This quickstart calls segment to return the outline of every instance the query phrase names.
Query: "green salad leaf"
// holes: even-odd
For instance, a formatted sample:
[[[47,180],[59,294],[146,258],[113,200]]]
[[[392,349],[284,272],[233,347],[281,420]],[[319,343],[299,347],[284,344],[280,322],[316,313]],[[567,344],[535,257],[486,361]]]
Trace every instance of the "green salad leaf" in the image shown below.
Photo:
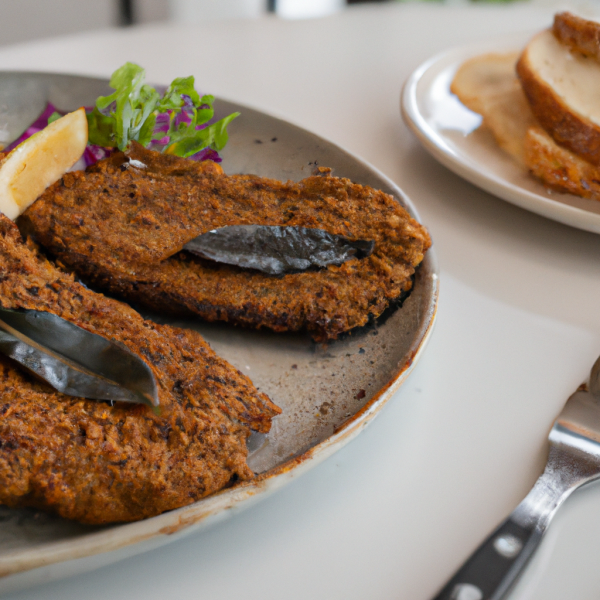
[[[224,147],[228,140],[227,125],[240,114],[234,113],[216,122],[208,124],[214,117],[214,97],[209,95],[200,96],[194,86],[194,77],[176,78],[162,95],[154,88],[144,83],[146,70],[135,64],[128,62],[114,72],[110,80],[110,86],[114,91],[111,95],[99,97],[92,111],[88,113],[89,143],[106,147],[116,147],[122,151],[126,149],[130,141],[134,140],[147,147],[158,149],[166,153],[184,157],[191,157],[208,148],[218,152]]]

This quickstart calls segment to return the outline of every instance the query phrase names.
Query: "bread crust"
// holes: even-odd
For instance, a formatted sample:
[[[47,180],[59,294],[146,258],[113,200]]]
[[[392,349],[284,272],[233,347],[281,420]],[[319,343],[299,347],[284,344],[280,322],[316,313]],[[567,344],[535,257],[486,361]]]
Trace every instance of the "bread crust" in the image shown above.
[[[526,48],[517,62],[516,71],[533,113],[541,125],[554,139],[557,143],[569,149],[594,165],[600,165],[600,128],[587,118],[570,108],[537,73],[530,59],[530,46],[536,39],[535,37]]]
[[[541,127],[530,127],[524,139],[524,156],[525,162],[532,175],[540,179],[544,185],[557,191],[595,200],[600,200],[600,169],[580,158],[568,150],[559,146]]]
[[[483,116],[482,126],[490,130],[499,146],[546,186],[554,190],[600,201],[600,168],[591,164],[560,145],[539,125],[532,113],[515,73],[515,65],[518,55],[485,54],[468,60],[459,68],[451,85],[451,90],[465,106]]]
[[[557,39],[572,50],[580,53],[586,56],[600,60],[600,23],[584,19],[566,11],[555,14],[552,31]]]

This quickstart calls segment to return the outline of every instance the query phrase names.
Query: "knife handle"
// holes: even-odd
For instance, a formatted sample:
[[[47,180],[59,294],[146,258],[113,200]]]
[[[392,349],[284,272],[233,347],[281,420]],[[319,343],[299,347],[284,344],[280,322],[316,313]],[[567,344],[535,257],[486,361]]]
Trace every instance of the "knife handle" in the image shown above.
[[[479,547],[433,600],[499,600],[510,588],[539,543],[542,537],[541,531],[535,527],[524,527],[509,518]]]
[[[573,466],[573,461],[569,461],[570,469],[565,469],[563,463],[570,458],[559,448],[551,447],[545,471],[538,479],[529,493],[503,524],[496,529],[471,556],[433,600],[501,600],[509,591],[540,542],[551,520],[559,507],[574,489],[589,479],[588,474]]]

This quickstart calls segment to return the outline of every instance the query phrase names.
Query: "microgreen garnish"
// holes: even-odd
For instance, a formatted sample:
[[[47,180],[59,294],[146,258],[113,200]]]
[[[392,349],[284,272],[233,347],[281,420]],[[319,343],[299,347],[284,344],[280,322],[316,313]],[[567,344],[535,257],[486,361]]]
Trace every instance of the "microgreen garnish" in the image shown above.
[[[145,71],[137,65],[128,62],[113,73],[110,82],[111,88],[115,90],[112,94],[98,98],[92,111],[88,113],[89,143],[106,147],[116,147],[124,151],[131,140],[135,140],[144,146],[182,157],[191,157],[206,149],[220,151],[228,141],[227,126],[240,113],[234,113],[216,122],[209,124],[214,115],[213,103],[215,97],[208,95],[200,96],[194,87],[194,77],[176,78],[162,95],[154,88],[144,83]]]

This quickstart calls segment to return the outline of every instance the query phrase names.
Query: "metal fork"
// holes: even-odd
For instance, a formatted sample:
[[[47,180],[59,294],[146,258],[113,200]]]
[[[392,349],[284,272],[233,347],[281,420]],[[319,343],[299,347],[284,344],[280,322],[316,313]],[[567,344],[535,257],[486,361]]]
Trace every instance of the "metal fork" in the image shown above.
[[[549,435],[550,448],[546,468],[529,493],[503,524],[499,526],[471,556],[433,600],[499,600],[505,597],[539,544],[558,508],[575,489],[600,477],[600,356],[592,368],[588,385],[583,384],[569,399],[554,424]]]

